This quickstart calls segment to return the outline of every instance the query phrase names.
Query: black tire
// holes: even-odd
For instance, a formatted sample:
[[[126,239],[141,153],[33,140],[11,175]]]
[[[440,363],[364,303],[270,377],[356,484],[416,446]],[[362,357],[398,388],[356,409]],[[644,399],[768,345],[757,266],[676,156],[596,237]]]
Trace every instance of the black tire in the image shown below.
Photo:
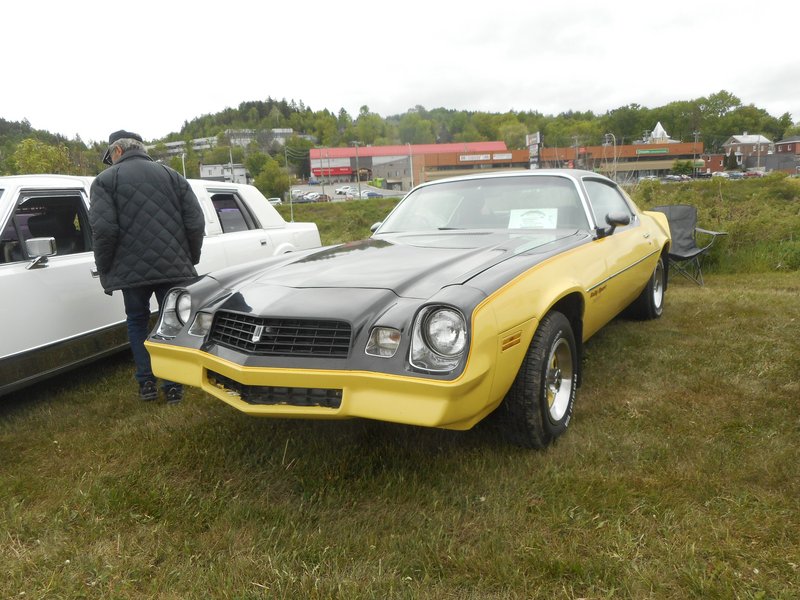
[[[566,431],[572,416],[578,379],[578,354],[573,331],[570,322],[562,313],[552,311],[543,318],[535,334],[515,380],[498,411],[503,432],[510,442],[524,447],[542,449],[546,447]]]
[[[639,296],[630,306],[627,312],[631,317],[643,320],[650,320],[658,318],[663,314],[664,298],[667,280],[667,274],[663,257],[659,257],[657,264],[647,284]]]

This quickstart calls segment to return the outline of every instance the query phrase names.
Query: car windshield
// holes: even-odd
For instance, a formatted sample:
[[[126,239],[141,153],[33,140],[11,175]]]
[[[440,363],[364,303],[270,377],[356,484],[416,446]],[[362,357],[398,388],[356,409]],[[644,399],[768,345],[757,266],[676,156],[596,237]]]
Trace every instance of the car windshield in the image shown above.
[[[587,218],[574,183],[563,176],[536,176],[504,177],[444,182],[422,187],[410,193],[385,220],[377,233],[391,233],[435,229],[588,229]]]

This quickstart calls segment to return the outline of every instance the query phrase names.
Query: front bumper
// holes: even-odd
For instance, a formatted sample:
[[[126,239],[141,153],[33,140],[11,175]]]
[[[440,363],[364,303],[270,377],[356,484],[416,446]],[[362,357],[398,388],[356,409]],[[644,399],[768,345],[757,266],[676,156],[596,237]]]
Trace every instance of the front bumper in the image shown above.
[[[145,344],[150,354],[154,375],[200,388],[244,413],[255,416],[289,418],[336,419],[357,417],[413,425],[463,430],[471,427],[495,408],[503,398],[492,396],[493,373],[491,355],[483,359],[472,357],[459,378],[448,381],[364,371],[245,367],[199,350],[148,340]],[[247,402],[239,390],[243,385],[286,390],[298,389],[335,390],[329,395],[340,398],[337,406],[292,404],[278,402],[266,404]],[[231,380],[235,385],[219,385],[226,379]]]

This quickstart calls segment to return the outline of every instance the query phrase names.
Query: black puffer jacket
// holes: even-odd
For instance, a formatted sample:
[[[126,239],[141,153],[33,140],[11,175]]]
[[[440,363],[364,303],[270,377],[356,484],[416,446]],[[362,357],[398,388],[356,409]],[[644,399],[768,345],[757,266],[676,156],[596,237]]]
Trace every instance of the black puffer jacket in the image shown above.
[[[95,178],[90,191],[90,215],[95,261],[103,288],[108,293],[114,290],[162,283],[179,282],[197,275],[194,265],[199,263],[204,232],[205,221],[197,198],[186,180],[175,171],[155,162],[143,150],[129,149],[118,161]]]

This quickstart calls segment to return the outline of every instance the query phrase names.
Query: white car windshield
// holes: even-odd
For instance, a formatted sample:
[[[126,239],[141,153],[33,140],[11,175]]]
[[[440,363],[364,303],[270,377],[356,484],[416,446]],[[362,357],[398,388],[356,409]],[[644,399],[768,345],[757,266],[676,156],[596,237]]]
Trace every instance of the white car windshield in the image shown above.
[[[588,219],[573,180],[556,176],[521,176],[500,178],[465,180],[454,182],[444,182],[422,187],[409,194],[386,219],[376,233],[392,233],[436,229],[504,229],[508,230],[531,229],[588,229]]]

